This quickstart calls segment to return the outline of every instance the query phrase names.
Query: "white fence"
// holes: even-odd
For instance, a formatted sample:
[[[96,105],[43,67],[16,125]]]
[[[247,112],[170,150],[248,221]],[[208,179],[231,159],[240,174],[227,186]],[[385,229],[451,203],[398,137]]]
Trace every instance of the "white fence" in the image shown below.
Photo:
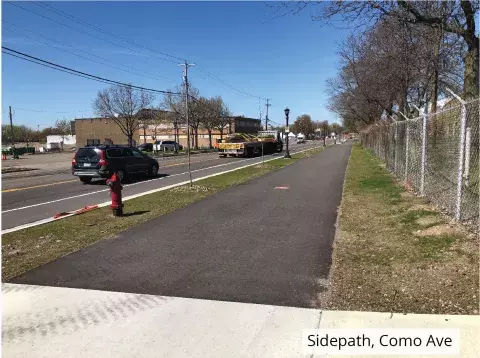
[[[475,100],[459,104],[435,113],[421,116],[413,119],[403,120],[391,118],[377,122],[360,133],[361,142],[363,146],[371,149],[385,162],[388,169],[403,181],[419,195],[424,196],[460,221],[470,221],[476,224],[479,217],[480,176],[479,133],[479,110],[480,100]]]

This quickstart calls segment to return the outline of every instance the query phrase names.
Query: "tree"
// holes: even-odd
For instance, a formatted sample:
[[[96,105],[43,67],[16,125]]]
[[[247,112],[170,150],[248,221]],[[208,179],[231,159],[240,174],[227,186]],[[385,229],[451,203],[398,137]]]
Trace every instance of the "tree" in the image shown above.
[[[292,127],[292,131],[296,133],[301,133],[308,137],[314,134],[314,126],[310,116],[311,115],[305,114],[298,117],[297,118],[294,123]]]
[[[57,120],[55,123],[55,128],[57,132],[61,137],[62,141],[61,142],[61,149],[63,152],[63,147],[66,136],[67,137],[72,134],[71,133],[71,124],[69,120],[63,119],[61,120]]]
[[[343,131],[343,129],[341,125],[337,123],[332,123],[330,127],[331,132],[336,134],[337,136],[341,134]]]
[[[28,148],[29,143],[33,141],[33,138],[35,138],[36,132],[29,127],[23,125],[20,127],[22,138],[23,136],[23,141],[26,142],[26,147]]]
[[[190,128],[192,129],[191,136],[188,140],[192,143],[192,137],[193,139],[193,145],[190,146],[198,150],[198,130],[201,125],[201,121],[202,117],[201,113],[202,109],[201,105],[198,100],[200,96],[198,90],[189,84],[189,101],[188,111]],[[179,122],[176,124],[186,124],[185,97],[185,87],[181,88],[177,87],[176,92],[182,95],[174,95],[170,93],[165,94],[162,102],[161,107],[169,110],[175,113],[175,119]]]
[[[385,19],[392,19],[401,24],[409,24],[418,28],[426,28],[439,30],[438,36],[446,34],[462,41],[466,48],[466,52],[463,58],[463,95],[465,99],[475,98],[479,96],[479,55],[480,43],[475,27],[475,19],[480,7],[479,0],[445,1],[375,1],[371,0],[361,1],[343,1],[337,0],[325,4],[314,19],[328,22],[341,15],[345,22],[354,24],[358,27],[370,29]],[[297,10],[292,13],[297,13],[307,6],[308,2],[301,1],[297,3]]]
[[[220,133],[220,139],[223,140],[224,133],[225,129],[231,125],[232,121],[232,114],[226,105],[224,103],[223,111],[222,109],[222,114],[217,120],[215,127]]]
[[[198,130],[202,124],[202,119],[205,117],[201,114],[204,111],[203,104],[200,103],[198,99],[200,97],[198,89],[193,87],[189,86],[189,101],[188,110],[189,120],[189,124],[192,129],[194,140],[193,145],[194,149],[198,149]]]
[[[142,120],[138,114],[141,110],[150,107],[154,99],[153,93],[142,90],[136,90],[129,86],[114,85],[107,89],[100,91],[92,104],[94,111],[98,116],[112,119],[119,127],[124,135],[127,136],[129,146],[133,146],[133,137],[136,130],[138,130]]]
[[[165,110],[171,113],[171,116],[173,120],[175,141],[180,142],[179,137],[179,127],[185,123],[184,111],[185,107],[184,96],[173,95],[169,89],[170,93],[166,93],[163,98],[160,104],[160,108]],[[180,94],[181,90],[178,86],[176,92]]]
[[[209,139],[209,147],[212,148],[212,131],[217,128],[221,133],[221,139],[223,139],[223,131],[228,123],[229,118],[230,114],[228,109],[224,103],[221,97],[217,96],[209,99],[205,98],[201,98],[201,104],[204,104],[203,108],[201,108],[201,118],[202,127],[206,129],[208,133]]]
[[[380,119],[383,114],[390,116],[400,110],[409,116],[415,112],[413,105],[421,107],[428,101],[436,103],[439,93],[445,93],[447,87],[456,89],[461,86],[460,62],[461,46],[451,39],[443,38],[441,50],[439,47],[439,35],[434,29],[413,27],[408,24],[402,24],[390,17],[380,21],[367,32],[360,36],[350,36],[341,46],[339,51],[341,68],[337,76],[327,81],[329,100],[328,108],[339,115],[344,125],[356,129]]]

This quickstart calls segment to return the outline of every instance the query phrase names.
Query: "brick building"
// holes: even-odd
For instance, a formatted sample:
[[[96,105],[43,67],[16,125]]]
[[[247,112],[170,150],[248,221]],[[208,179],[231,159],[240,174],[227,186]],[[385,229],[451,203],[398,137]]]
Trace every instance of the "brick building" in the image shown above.
[[[156,140],[173,140],[184,146],[187,144],[187,129],[185,124],[181,123],[176,126],[174,120],[170,120],[160,124],[148,125],[144,130],[143,125],[139,131],[139,143],[152,143]],[[223,129],[223,137],[231,133],[255,133],[262,128],[260,120],[256,119],[241,117],[231,117],[228,125]],[[200,127],[198,130],[198,147],[209,147],[209,134],[207,129]],[[212,139],[212,145],[216,144],[216,140],[221,138],[222,134],[219,129],[213,129],[211,133]],[[192,147],[195,142],[195,136],[192,129],[190,130]]]
[[[118,125],[111,119],[107,118],[84,118],[80,119],[75,119],[75,129],[78,147],[90,144],[102,144],[110,141],[115,144],[128,144],[127,138],[122,132]],[[155,124],[150,124],[145,126],[141,125],[134,135],[134,140],[138,145],[145,142],[152,143],[156,140],[175,140],[185,147],[186,147],[187,136],[186,125],[182,123],[175,125],[174,116],[172,112],[159,111],[155,111],[157,115],[159,114],[166,119]],[[261,127],[261,123],[259,119],[255,119],[236,116],[233,116],[224,130],[223,136],[233,133],[256,133]],[[198,147],[206,147],[209,145],[209,136],[207,130],[200,127],[198,130]],[[214,129],[212,132],[212,145],[216,144],[216,140],[221,138],[220,130]],[[195,139],[191,129],[191,142],[193,147]]]
[[[120,128],[112,119],[106,118],[84,118],[80,119],[75,119],[75,128],[77,147],[95,144],[102,144],[106,142],[111,142],[115,144],[127,144],[128,142],[127,137],[122,132]],[[139,137],[138,130],[133,139],[138,143]]]

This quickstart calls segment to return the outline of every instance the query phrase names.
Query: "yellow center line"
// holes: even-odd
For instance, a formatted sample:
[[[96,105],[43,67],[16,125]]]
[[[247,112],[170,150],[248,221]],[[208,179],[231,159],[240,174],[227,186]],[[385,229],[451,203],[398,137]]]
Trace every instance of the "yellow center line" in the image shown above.
[[[57,182],[51,183],[38,185],[27,187],[18,188],[14,188],[10,189],[2,190],[2,193],[5,193],[19,191],[37,188],[44,187],[52,186],[60,184],[68,183],[77,181],[77,179],[73,180],[72,180]]]
[[[37,185],[28,187],[14,188],[3,190],[2,189],[2,193],[5,193],[19,191],[44,187],[52,186],[66,183],[75,182],[78,180],[76,179],[72,180],[63,181],[45,184]],[[171,165],[162,166],[161,168],[177,166],[184,165],[188,164],[188,162],[181,162],[183,163],[169,164]],[[191,163],[193,164],[217,159],[219,158],[215,158],[213,159],[209,159],[198,161],[192,161]]]

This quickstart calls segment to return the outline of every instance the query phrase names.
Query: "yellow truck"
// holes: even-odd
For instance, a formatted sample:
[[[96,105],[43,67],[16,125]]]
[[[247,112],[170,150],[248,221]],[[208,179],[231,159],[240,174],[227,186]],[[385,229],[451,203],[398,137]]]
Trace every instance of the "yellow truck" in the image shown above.
[[[276,131],[261,131],[255,134],[246,134],[240,133],[228,135],[222,142],[218,143],[219,157],[233,156],[252,157],[257,155],[278,153],[283,151],[283,143],[280,137],[280,133]]]

